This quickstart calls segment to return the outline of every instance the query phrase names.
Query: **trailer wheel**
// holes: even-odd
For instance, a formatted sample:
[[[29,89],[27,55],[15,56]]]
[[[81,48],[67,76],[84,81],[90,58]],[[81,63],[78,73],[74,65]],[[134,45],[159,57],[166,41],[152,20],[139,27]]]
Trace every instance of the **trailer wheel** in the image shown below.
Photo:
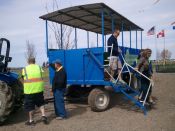
[[[0,125],[6,120],[8,115],[12,112],[13,108],[14,100],[14,96],[13,96],[11,88],[7,85],[7,83],[0,81]]]
[[[96,88],[94,89],[90,92],[90,93],[88,97],[88,103],[90,106],[92,111],[100,112],[102,111],[106,111],[104,110],[108,109],[110,101],[110,97],[108,92],[106,91],[108,90]]]

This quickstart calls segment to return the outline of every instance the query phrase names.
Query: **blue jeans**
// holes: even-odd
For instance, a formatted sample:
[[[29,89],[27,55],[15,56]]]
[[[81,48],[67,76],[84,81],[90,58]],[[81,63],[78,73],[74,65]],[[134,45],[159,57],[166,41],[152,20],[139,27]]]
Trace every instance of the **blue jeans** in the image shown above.
[[[65,118],[66,116],[66,112],[65,108],[64,97],[65,89],[55,89],[53,93],[54,95],[54,104],[55,112],[56,116]]]

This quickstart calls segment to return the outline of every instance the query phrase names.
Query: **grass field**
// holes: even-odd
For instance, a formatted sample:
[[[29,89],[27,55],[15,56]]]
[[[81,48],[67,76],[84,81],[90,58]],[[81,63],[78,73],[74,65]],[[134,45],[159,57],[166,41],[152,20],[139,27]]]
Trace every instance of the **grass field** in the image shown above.
[[[157,63],[154,62],[153,65],[153,67],[156,72],[165,73],[175,73],[175,62],[173,61],[167,61],[164,65],[163,62]]]

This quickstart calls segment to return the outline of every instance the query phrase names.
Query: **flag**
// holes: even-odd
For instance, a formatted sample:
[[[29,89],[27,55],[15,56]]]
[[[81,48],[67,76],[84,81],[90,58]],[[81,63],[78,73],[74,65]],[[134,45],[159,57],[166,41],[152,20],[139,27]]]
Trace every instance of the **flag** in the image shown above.
[[[175,23],[174,21],[173,23],[170,24],[173,25],[175,24]]]
[[[153,4],[153,5],[157,4],[160,0],[156,0]]]
[[[175,22],[171,23],[171,26],[172,24],[174,31],[175,29]]]
[[[155,33],[155,26],[153,26],[149,31],[148,29],[147,35],[149,36],[150,35],[154,35]]]
[[[157,38],[161,37],[165,37],[165,34],[163,29],[162,31],[161,31],[157,34]]]

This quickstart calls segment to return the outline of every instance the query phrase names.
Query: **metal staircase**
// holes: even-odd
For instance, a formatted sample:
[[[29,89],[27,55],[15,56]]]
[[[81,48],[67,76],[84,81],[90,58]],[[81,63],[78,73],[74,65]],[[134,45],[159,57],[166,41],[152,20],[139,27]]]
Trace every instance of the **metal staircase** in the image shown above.
[[[95,56],[92,51],[88,49],[87,52],[92,59],[98,64],[99,68],[104,68],[104,71],[107,72],[111,79],[110,80],[110,84],[112,88],[113,88],[115,92],[120,92],[129,100],[130,100],[143,111],[146,116],[147,112],[147,111],[145,107],[145,103],[151,86],[152,84],[150,79],[146,76],[134,68],[126,62],[122,54],[120,54],[123,62],[123,65],[121,70],[119,74],[118,75],[117,79],[114,78],[106,68],[106,67],[110,66],[110,59],[111,55],[108,59],[109,63],[108,65],[102,65],[100,62]],[[141,93],[130,86],[131,82],[131,74],[138,74],[143,77],[144,77],[150,81],[150,84],[148,89],[147,92],[146,96],[142,104],[140,101],[139,103],[138,99]],[[129,84],[124,84],[119,81],[119,76],[124,72],[128,72],[129,74]],[[128,90],[132,91],[132,93],[128,93]],[[109,54],[112,55],[112,53]],[[110,47],[111,48],[114,46]]]
[[[147,111],[145,107],[145,103],[151,86],[152,84],[150,79],[146,76],[134,68],[126,62],[122,54],[120,54],[120,55],[122,59],[123,65],[121,70],[119,74],[118,75],[117,79],[113,79],[115,78],[109,73],[109,71],[104,68],[105,70],[111,78],[112,79],[111,84],[111,85],[113,88],[115,92],[119,92],[123,93],[128,100],[130,100],[143,111],[146,116],[147,112]],[[145,98],[142,104],[140,101],[139,103],[138,99],[141,93],[142,92],[140,92],[135,89],[134,89],[130,86],[131,84],[131,75],[133,74],[137,74],[138,76],[138,74],[143,77],[144,77],[150,81],[150,84]],[[119,76],[124,72],[128,72],[129,74],[129,83],[128,85],[126,84],[122,84],[119,80]],[[110,60],[112,59],[110,59],[112,55],[112,50],[111,50],[109,58],[108,57],[109,62],[108,66],[110,66]],[[128,93],[128,90],[132,91],[132,93]],[[113,46],[111,47],[107,46],[107,48],[113,48]],[[106,65],[103,66],[106,67]],[[126,71],[123,70],[125,69]]]

